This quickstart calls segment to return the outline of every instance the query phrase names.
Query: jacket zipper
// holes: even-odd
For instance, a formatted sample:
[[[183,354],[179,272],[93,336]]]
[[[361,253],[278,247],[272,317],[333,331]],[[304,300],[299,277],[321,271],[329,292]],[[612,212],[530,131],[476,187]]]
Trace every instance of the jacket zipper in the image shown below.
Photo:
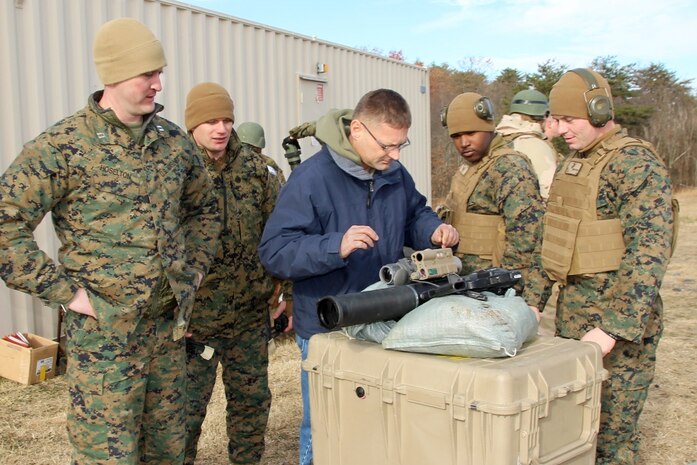
[[[230,228],[228,226],[228,202],[227,189],[225,189],[225,175],[223,170],[220,174],[221,185],[221,189],[223,196],[223,232],[229,233]]]
[[[368,191],[367,204],[366,204],[368,209],[370,209],[372,204],[372,198],[374,191],[374,181],[370,180],[368,184]]]

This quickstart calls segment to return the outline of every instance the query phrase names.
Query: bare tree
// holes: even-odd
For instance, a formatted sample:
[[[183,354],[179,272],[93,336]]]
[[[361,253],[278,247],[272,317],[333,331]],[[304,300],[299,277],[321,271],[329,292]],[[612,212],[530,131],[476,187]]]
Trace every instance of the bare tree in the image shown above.
[[[697,100],[690,94],[689,81],[679,81],[673,73],[660,64],[652,64],[647,67],[636,71],[635,81],[640,93],[635,99],[653,110],[644,125],[640,128],[642,136],[654,144],[670,170],[674,184],[679,187],[693,186],[697,185]]]
[[[443,199],[449,190],[451,177],[458,168],[461,162],[460,157],[455,150],[446,129],[441,122],[441,114],[454,97],[463,92],[476,92],[483,93],[487,86],[486,76],[482,73],[477,71],[464,71],[456,70],[446,64],[439,66],[430,66],[431,125],[432,195],[435,203]]]

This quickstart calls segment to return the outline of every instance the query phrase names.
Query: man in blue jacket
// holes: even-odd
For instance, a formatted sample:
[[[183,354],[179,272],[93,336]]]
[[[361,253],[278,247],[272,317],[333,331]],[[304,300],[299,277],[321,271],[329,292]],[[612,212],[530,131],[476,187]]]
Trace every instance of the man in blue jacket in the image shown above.
[[[328,331],[320,325],[315,304],[321,297],[360,291],[377,280],[380,267],[403,257],[403,246],[419,249],[455,246],[459,239],[457,231],[451,226],[442,223],[430,207],[426,206],[426,198],[417,191],[412,177],[398,161],[402,149],[409,145],[407,134],[411,124],[411,114],[408,104],[400,94],[390,89],[378,89],[363,95],[354,110],[333,110],[317,121],[315,137],[323,143],[322,149],[295,169],[282,191],[264,230],[259,248],[261,261],[268,271],[279,278],[293,280],[293,314],[292,323],[303,360],[307,357],[308,340],[312,335]],[[300,431],[300,465],[310,464],[312,459],[307,372],[300,374],[303,402],[303,418]]]

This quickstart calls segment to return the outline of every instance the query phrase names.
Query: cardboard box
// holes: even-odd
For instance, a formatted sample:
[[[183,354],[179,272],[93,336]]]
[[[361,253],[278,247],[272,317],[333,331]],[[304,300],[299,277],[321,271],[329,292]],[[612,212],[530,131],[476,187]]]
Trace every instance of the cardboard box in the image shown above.
[[[492,359],[451,357],[384,350],[379,344],[349,339],[340,332],[312,336],[309,342],[308,356],[301,366],[309,375],[312,440],[315,465],[486,465],[538,464],[594,465],[596,439],[599,426],[601,385],[606,376],[599,345],[553,337],[541,337],[528,344],[514,357]]]
[[[7,341],[0,339],[0,376],[28,385],[35,384],[54,377],[57,371],[56,362],[59,343],[30,333],[23,333],[31,343],[32,348],[25,348]]]

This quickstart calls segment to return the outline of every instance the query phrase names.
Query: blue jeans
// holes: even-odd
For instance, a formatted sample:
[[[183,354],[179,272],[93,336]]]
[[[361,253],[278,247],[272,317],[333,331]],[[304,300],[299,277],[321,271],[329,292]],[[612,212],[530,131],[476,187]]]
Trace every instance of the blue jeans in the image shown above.
[[[308,374],[301,369],[301,387],[303,407],[303,415],[300,427],[299,440],[299,465],[311,465],[313,456],[312,447],[309,392]],[[301,352],[301,358],[303,361],[307,358],[308,346],[308,340],[296,335],[296,342]]]

